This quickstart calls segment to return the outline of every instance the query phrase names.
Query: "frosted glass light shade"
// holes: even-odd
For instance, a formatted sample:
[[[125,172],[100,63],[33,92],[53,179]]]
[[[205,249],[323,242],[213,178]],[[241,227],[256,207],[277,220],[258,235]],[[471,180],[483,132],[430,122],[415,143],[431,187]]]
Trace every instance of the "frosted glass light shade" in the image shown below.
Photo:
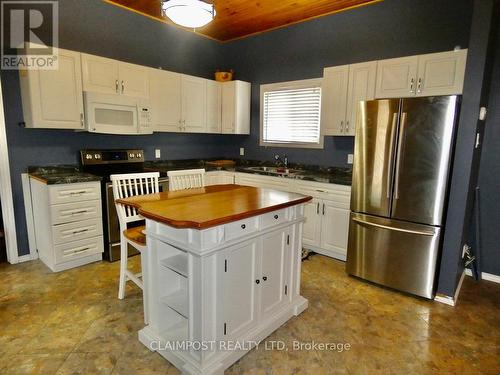
[[[182,26],[190,28],[198,28],[203,26],[212,21],[216,13],[213,5],[199,0],[170,0],[163,2],[162,7],[166,16],[172,20],[175,23]]]

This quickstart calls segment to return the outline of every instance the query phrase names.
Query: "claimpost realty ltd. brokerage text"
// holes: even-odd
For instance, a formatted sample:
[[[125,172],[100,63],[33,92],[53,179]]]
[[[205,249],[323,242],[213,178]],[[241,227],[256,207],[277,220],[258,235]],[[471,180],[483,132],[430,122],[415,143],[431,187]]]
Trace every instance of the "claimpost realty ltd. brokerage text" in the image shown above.
[[[326,342],[308,341],[301,341],[295,340],[288,342],[281,340],[249,341],[234,341],[230,340],[212,341],[172,341],[154,340],[149,345],[151,350],[156,351],[187,351],[191,350],[198,351],[238,351],[242,350],[247,351],[254,348],[267,350],[290,351],[328,351],[343,352],[351,349],[351,343],[345,343]]]

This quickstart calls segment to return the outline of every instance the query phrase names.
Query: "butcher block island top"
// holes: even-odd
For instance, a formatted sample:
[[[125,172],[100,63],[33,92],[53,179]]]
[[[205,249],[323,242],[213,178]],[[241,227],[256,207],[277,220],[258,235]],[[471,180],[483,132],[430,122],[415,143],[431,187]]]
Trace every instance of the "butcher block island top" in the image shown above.
[[[204,229],[258,215],[310,201],[312,197],[298,194],[268,189],[237,185],[215,185],[202,188],[177,191],[170,191],[126,198],[117,200],[118,203],[131,206],[137,209],[143,217],[178,228]]]

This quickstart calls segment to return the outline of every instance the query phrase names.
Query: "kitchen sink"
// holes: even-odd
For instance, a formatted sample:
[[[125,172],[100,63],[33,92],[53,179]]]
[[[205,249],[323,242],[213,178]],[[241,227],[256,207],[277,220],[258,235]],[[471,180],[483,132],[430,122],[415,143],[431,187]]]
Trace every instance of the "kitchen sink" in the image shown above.
[[[256,167],[250,167],[244,168],[251,171],[259,172],[263,172],[271,174],[282,175],[292,175],[304,173],[305,171],[300,169],[296,169],[281,167],[273,167],[260,166]]]

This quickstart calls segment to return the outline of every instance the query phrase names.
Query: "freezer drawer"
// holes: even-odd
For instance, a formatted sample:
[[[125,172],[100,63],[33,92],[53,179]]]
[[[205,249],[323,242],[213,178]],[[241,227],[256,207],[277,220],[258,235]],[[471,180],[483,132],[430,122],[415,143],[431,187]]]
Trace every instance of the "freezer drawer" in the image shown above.
[[[347,273],[376,283],[413,294],[432,299],[434,292],[434,284],[436,269],[436,264],[439,248],[440,228],[354,213],[351,213],[349,231],[348,250],[346,268]]]

